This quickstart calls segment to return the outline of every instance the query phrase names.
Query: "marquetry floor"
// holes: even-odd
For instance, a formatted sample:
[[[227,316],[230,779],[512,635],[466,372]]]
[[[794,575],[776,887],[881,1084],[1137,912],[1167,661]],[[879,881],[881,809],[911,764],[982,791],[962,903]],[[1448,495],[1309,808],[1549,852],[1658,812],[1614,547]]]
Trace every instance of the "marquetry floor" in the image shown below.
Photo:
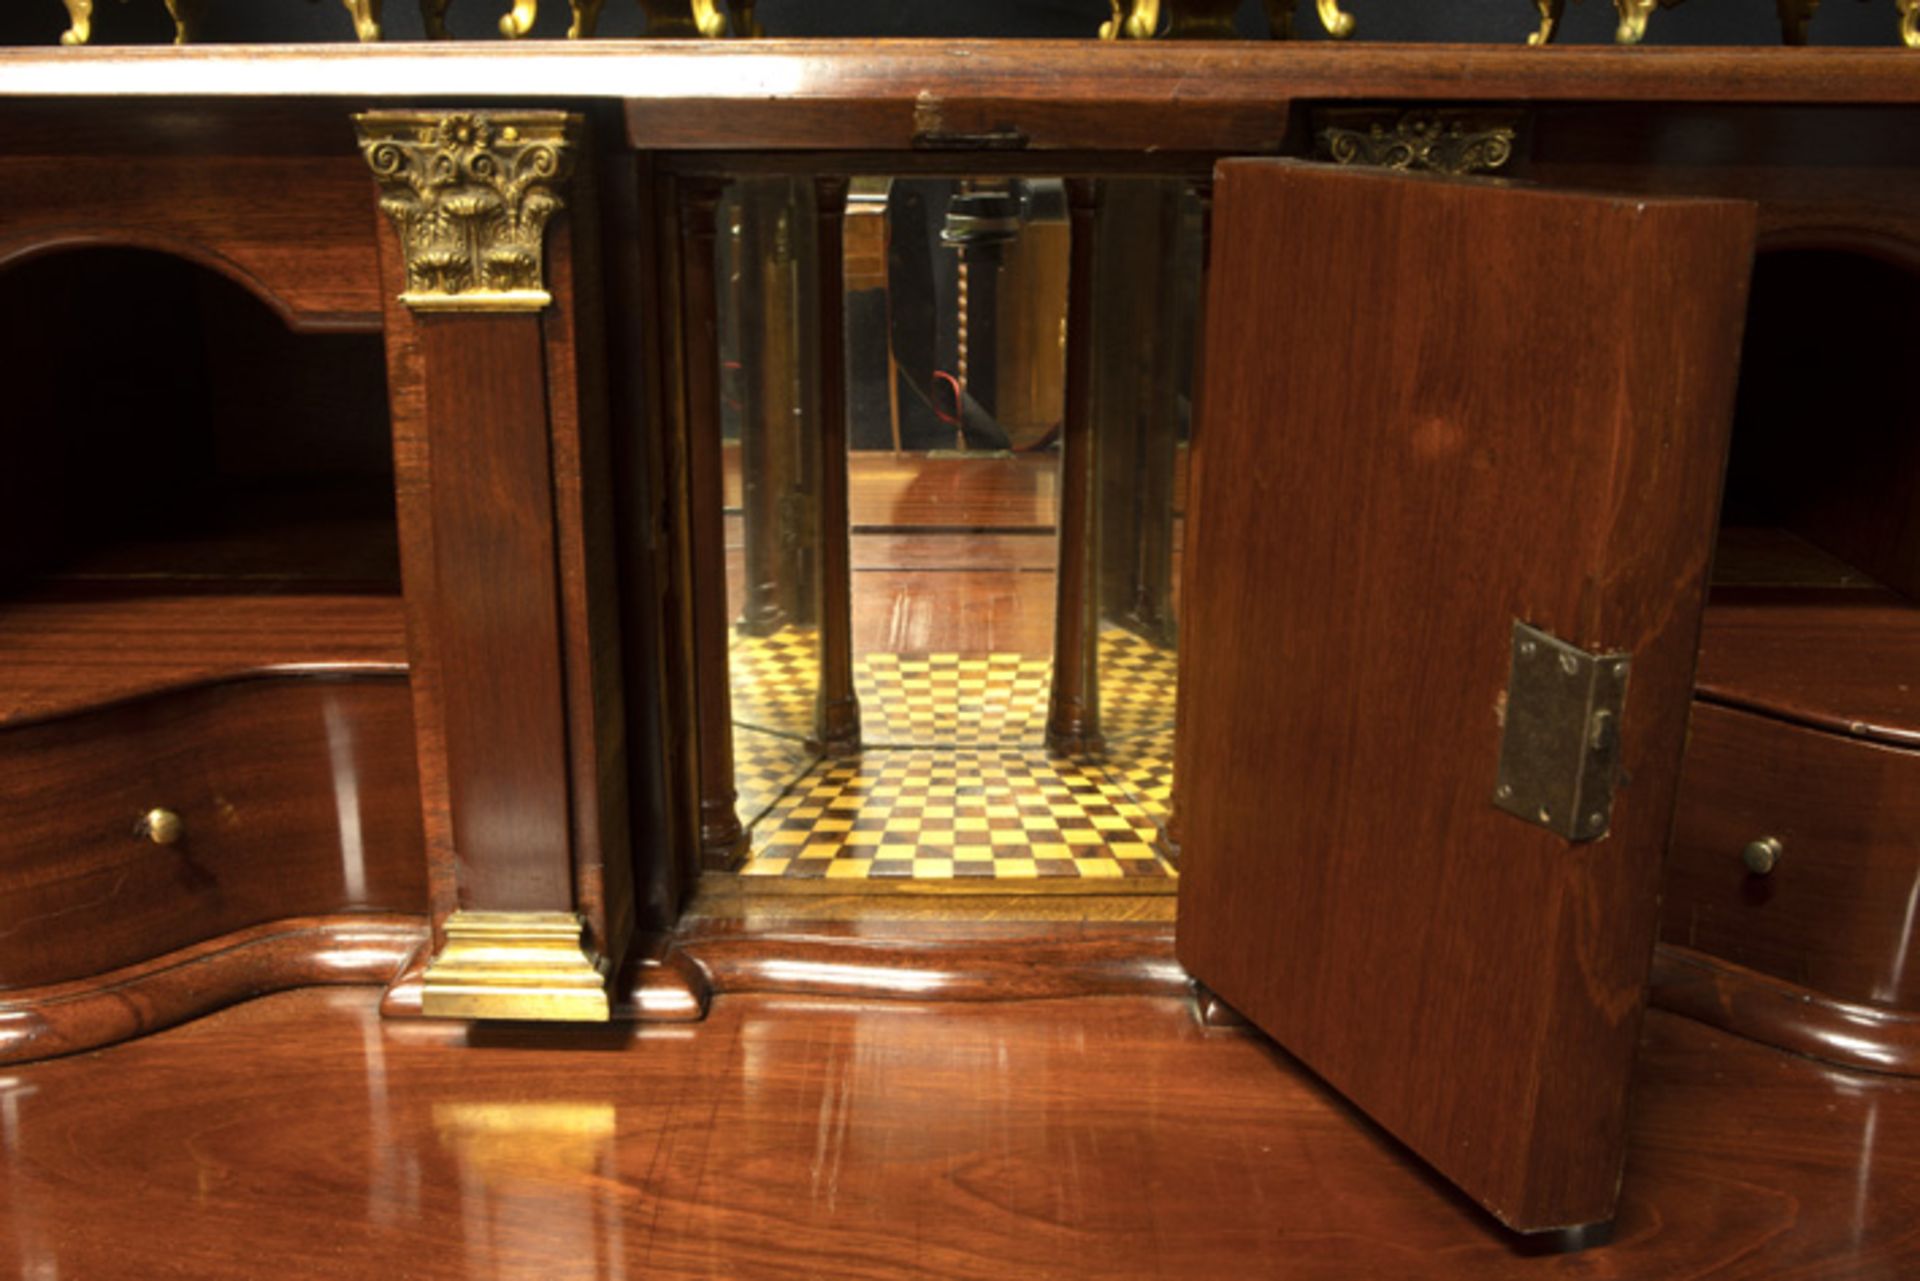
[[[853,759],[823,762],[777,802],[755,827],[748,875],[801,879],[1164,878],[1174,874],[1157,850],[1162,835],[1155,819],[1097,765],[1048,758],[1044,751],[991,749],[868,751]]]
[[[1175,669],[1174,652],[1121,627],[1108,627],[1099,635],[1099,698],[1106,749],[1098,758],[1057,759],[1043,747],[1052,673],[1054,464],[1042,458],[923,459],[863,458],[850,476],[858,532],[854,544],[855,682],[864,750],[856,759],[824,761],[811,751],[820,676],[818,628],[735,629],[730,651],[738,813],[751,834],[745,876],[786,880],[926,880],[1170,881],[1176,873],[1163,854],[1171,791]],[[746,595],[738,582],[729,606],[740,612]]]
[[[855,667],[866,749],[856,759],[812,761],[802,744],[811,722],[818,669],[813,633],[789,628],[768,636],[737,635],[733,649],[736,779],[742,821],[750,826],[750,853],[742,875],[791,879],[1169,879],[1176,873],[1162,853],[1172,776],[1174,654],[1124,630],[1110,627],[1100,635],[1101,706],[1109,749],[1096,760],[1051,757],[1043,747],[1051,661],[1018,654],[904,656],[884,653],[863,655]]]

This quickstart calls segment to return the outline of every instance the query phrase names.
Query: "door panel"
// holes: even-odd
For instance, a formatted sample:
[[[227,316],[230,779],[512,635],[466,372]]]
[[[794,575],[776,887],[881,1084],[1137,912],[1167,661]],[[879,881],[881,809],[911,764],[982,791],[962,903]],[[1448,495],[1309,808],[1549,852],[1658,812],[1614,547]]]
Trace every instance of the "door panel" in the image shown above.
[[[1622,1163],[1626,1099],[1656,921],[1656,897],[1682,745],[1736,372],[1756,214],[1750,205],[1577,194],[1270,161],[1223,163],[1217,178],[1201,429],[1197,432],[1180,690],[1193,730],[1191,766],[1181,781],[1184,824],[1179,953],[1187,969],[1510,1226],[1531,1232],[1610,1218]],[[1632,654],[1618,747],[1623,776],[1605,838],[1575,843],[1494,807],[1513,625],[1518,619],[1591,652]]]

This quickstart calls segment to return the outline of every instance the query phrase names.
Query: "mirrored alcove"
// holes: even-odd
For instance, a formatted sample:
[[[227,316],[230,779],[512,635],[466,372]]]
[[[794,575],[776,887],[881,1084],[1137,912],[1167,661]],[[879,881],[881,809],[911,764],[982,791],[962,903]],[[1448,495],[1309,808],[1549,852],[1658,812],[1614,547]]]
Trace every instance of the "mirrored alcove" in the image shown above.
[[[729,682],[735,779],[741,822],[749,826],[819,757],[817,721],[820,684],[820,622],[818,536],[819,414],[813,298],[811,194],[805,184],[782,178],[740,180],[729,186],[718,208],[719,417],[726,555]]]
[[[712,752],[720,709],[703,707],[702,814],[708,864],[776,880],[957,880],[1169,888],[1178,577],[1202,261],[1203,209],[1188,180],[923,173],[842,178],[736,177],[713,195],[714,406],[701,423],[701,387],[688,391],[697,530],[703,431],[711,435],[725,556],[725,753]],[[689,379],[703,377],[698,351],[687,354]]]

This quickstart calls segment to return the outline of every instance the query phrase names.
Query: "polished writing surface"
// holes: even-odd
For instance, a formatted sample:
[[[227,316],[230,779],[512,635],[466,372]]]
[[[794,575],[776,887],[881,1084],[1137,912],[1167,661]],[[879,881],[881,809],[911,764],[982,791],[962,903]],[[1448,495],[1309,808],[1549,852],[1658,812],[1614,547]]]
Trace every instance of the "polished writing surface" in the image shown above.
[[[1182,881],[1177,953],[1187,968],[1510,1226],[1530,1232],[1608,1219],[1623,1153],[1627,1088],[1654,932],[1658,880],[1683,739],[1754,234],[1751,205],[1581,195],[1272,161],[1225,162],[1217,172],[1201,423],[1197,426],[1180,673],[1191,750],[1182,763]],[[1623,779],[1605,839],[1575,844],[1493,805],[1515,620],[1589,651],[1633,656],[1618,740]]]
[[[12,1067],[0,1076],[0,1274],[96,1281],[247,1278],[500,1278],[1284,1277],[1296,1281],[1392,1278],[1893,1278],[1920,1268],[1920,1088],[1910,1081],[1833,1070],[1659,1013],[1649,1017],[1623,1200],[1612,1245],[1587,1254],[1532,1258],[1286,1057],[1254,1036],[1201,1029],[1186,1001],[1162,998],[966,1003],[724,997],[701,1026],[470,1032],[459,1025],[378,1020],[371,991],[276,996],[97,1055]]]

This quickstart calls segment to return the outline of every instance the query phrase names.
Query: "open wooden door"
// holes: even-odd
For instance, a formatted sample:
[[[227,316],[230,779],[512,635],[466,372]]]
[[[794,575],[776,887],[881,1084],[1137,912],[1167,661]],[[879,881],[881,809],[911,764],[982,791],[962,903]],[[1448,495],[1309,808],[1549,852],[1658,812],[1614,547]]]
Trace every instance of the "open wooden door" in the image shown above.
[[[1622,1168],[1626,1113],[1718,504],[1755,229],[1748,204],[1572,193],[1265,160],[1223,163],[1218,178],[1181,657],[1183,858],[1178,953],[1188,970],[1504,1222],[1524,1232],[1592,1225],[1611,1219]]]

